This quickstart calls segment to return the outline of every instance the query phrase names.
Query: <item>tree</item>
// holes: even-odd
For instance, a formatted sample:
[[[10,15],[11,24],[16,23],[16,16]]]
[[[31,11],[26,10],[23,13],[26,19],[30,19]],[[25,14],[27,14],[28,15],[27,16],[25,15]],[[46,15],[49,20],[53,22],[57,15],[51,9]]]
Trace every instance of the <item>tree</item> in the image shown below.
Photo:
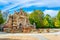
[[[44,21],[44,26],[45,28],[49,27],[49,24],[47,19],[45,17],[44,19],[43,23]]]
[[[29,17],[31,24],[35,23],[36,24],[36,28],[42,28],[43,27],[43,23],[44,13],[42,11],[38,10],[34,10],[29,16]]]
[[[5,20],[3,18],[1,11],[0,12],[0,31],[2,31],[2,24],[4,24]]]
[[[53,21],[50,15],[47,14],[44,18],[44,24],[45,28],[53,28],[54,26]]]
[[[60,11],[59,11],[56,18],[55,22],[55,26],[56,28],[60,28]]]
[[[4,23],[4,21],[1,11],[0,12],[0,25]]]
[[[57,15],[57,18],[60,22],[60,10]]]
[[[60,28],[60,21],[57,19],[55,19],[55,23],[54,23],[56,28]]]

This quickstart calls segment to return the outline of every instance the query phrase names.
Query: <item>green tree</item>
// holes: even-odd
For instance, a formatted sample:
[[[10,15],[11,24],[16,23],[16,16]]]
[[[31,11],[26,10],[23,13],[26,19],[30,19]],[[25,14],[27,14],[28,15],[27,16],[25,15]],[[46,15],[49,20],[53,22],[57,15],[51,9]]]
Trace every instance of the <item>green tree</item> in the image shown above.
[[[60,11],[59,11],[56,18],[55,22],[55,26],[56,28],[60,28]]]
[[[60,21],[57,19],[56,18],[54,23],[56,28],[60,28]]]
[[[43,27],[43,23],[44,13],[42,11],[38,10],[34,10],[29,16],[29,17],[31,24],[35,23],[36,24],[36,28],[42,28]]]
[[[5,21],[1,12],[0,10],[0,31],[2,31],[2,27]]]
[[[60,10],[57,15],[57,18],[60,22]]]
[[[1,11],[0,12],[0,25],[4,23],[5,21],[3,18]]]
[[[53,28],[54,26],[53,21],[50,15],[47,14],[44,18],[44,24],[45,28]]]

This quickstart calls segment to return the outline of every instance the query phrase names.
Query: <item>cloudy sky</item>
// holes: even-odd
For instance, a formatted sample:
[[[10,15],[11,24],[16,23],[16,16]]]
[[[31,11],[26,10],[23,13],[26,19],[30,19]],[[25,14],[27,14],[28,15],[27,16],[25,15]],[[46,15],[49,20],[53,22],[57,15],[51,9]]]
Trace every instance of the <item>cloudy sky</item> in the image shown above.
[[[22,9],[25,10],[27,12],[31,13],[33,10],[38,9],[36,10],[41,10],[45,13],[43,14],[50,14],[51,16],[55,16],[60,9],[60,0],[0,0],[0,10],[4,11],[8,11],[7,10],[11,13],[13,13],[16,9],[18,12],[20,8],[24,8]]]

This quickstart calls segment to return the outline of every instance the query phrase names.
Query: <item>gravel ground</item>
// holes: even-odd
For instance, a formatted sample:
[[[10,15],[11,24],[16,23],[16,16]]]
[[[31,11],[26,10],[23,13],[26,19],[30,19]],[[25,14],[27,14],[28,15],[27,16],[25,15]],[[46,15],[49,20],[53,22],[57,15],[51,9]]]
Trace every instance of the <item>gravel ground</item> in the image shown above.
[[[50,33],[35,33],[37,34],[33,33],[10,33],[0,32],[0,40],[60,40],[60,32]]]
[[[60,40],[60,32],[55,32],[57,33],[44,33],[36,34],[32,33],[34,34],[31,33],[27,34],[29,33],[23,34],[25,33],[10,33],[4,34],[0,34],[0,40],[7,40],[5,39],[10,40]]]

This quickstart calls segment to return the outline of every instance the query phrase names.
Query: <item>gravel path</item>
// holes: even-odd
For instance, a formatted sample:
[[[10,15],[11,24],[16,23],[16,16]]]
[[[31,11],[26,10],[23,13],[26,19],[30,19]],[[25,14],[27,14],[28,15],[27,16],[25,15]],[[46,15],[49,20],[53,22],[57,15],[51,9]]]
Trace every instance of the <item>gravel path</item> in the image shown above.
[[[27,34],[29,33],[24,34],[26,33],[8,33],[0,32],[0,40],[7,40],[5,39],[10,40],[33,40],[31,39],[36,40],[60,40],[60,32],[52,33],[41,33],[37,34],[36,32],[36,34],[32,33]]]

